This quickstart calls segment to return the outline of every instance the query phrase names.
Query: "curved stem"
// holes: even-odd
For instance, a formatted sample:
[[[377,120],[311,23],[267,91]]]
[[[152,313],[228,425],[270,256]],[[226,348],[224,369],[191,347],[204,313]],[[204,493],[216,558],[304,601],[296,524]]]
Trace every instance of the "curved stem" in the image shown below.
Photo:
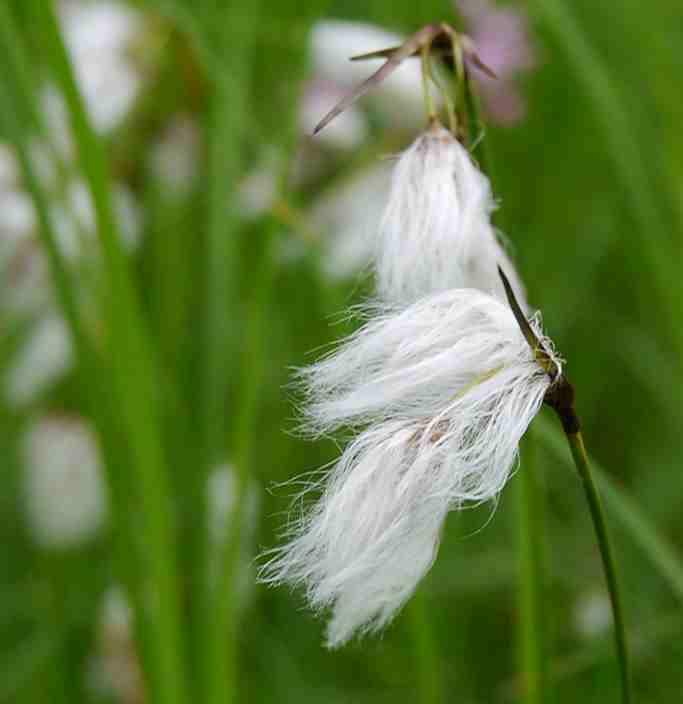
[[[630,673],[625,625],[615,564],[606,524],[604,511],[598,489],[589,465],[588,458],[581,431],[566,434],[574,462],[582,482],[592,519],[601,556],[610,599],[614,624],[614,634],[622,684],[622,701],[626,704],[631,703]]]
[[[546,700],[547,684],[547,669],[544,655],[545,645],[543,594],[544,589],[543,538],[545,531],[542,502],[543,498],[536,459],[536,444],[534,435],[531,428],[524,442],[523,465],[518,476],[518,509],[520,580],[519,597],[520,629],[520,661],[525,701],[529,704],[541,704]]]

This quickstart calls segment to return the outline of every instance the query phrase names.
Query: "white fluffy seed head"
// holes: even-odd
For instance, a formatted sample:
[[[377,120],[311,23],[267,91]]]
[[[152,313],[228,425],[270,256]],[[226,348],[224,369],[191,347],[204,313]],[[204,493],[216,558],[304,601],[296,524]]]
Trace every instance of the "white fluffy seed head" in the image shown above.
[[[507,304],[474,289],[457,289],[435,294],[403,310],[378,306],[369,322],[327,358],[300,374],[307,394],[304,429],[316,435],[344,427],[361,430],[325,478],[323,495],[311,510],[300,512],[290,527],[289,542],[277,550],[260,575],[265,582],[304,585],[309,602],[317,610],[332,608],[327,643],[334,648],[355,634],[378,630],[388,623],[414,591],[434,560],[444,519],[451,509],[496,498],[516,464],[519,440],[538,411],[552,381],[535,360]],[[537,318],[532,320],[538,335],[542,336]]]
[[[504,268],[520,301],[524,307],[524,290],[507,255],[499,243],[490,221],[494,205],[489,181],[473,162],[467,150],[443,127],[435,125],[419,137],[400,157],[394,171],[390,197],[382,220],[376,255],[377,284],[380,297],[389,302],[407,305],[431,293],[452,288],[477,288],[505,300],[504,291],[497,272],[497,264]]]

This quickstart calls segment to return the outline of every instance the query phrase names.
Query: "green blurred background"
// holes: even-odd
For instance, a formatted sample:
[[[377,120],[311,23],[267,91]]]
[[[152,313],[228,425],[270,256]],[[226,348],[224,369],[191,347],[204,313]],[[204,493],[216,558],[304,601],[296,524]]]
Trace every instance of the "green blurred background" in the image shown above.
[[[322,647],[322,626],[297,594],[255,585],[255,557],[278,541],[295,486],[283,483],[336,457],[333,441],[308,442],[296,437],[293,394],[285,388],[292,370],[351,329],[342,312],[371,292],[366,245],[381,211],[391,156],[410,143],[425,125],[415,65],[313,140],[310,128],[371,65],[346,64],[341,57],[375,48],[430,21],[445,20],[469,32],[491,51],[511,43],[499,69],[501,87],[482,85],[490,119],[484,138],[500,208],[497,215],[535,305],[568,364],[589,450],[600,465],[625,599],[637,703],[677,702],[683,691],[683,549],[681,460],[683,456],[683,280],[680,275],[683,190],[683,7],[675,0],[605,2],[534,0],[512,4],[462,3],[464,20],[447,0],[236,2],[174,0],[122,3],[76,1],[8,0],[0,13],[0,454],[2,458],[0,608],[0,701],[5,702],[439,702],[617,702],[619,690],[604,581],[584,498],[548,410],[522,451],[521,467],[495,508],[481,507],[450,516],[437,562],[414,598],[385,633],[330,653]],[[540,614],[547,691],[541,699],[525,687],[525,619]],[[518,485],[528,462],[537,483],[531,505]],[[544,573],[540,589],[529,588],[529,553]],[[513,22],[490,21],[498,6],[518,14]],[[511,103],[496,104],[496,90],[512,91]]]

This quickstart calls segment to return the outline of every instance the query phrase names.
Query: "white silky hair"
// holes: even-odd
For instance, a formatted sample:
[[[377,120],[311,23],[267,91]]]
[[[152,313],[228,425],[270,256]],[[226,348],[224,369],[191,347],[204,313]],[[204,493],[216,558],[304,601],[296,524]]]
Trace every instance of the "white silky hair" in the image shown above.
[[[394,169],[391,192],[381,223],[376,252],[376,270],[378,291],[381,299],[406,306],[431,293],[452,288],[477,288],[505,300],[504,290],[497,272],[498,263],[503,267],[522,306],[526,307],[523,286],[491,223],[491,214],[495,206],[488,178],[477,168],[466,148],[457,141],[450,132],[437,123],[416,139],[400,157]]]
[[[289,543],[276,549],[260,574],[264,582],[304,586],[309,603],[316,610],[332,609],[326,638],[330,648],[342,645],[355,634],[376,631],[388,624],[429,570],[436,556],[441,530],[448,511],[496,498],[516,465],[519,441],[537,412],[552,381],[536,361],[509,308],[494,297],[473,289],[456,289],[432,295],[403,310],[377,303],[369,322],[328,357],[299,374],[307,396],[302,429],[316,436],[344,426],[359,432],[324,478],[303,492],[302,499],[321,485],[324,493],[310,511],[299,510],[288,530]],[[550,342],[541,338],[559,367]],[[540,336],[539,318],[531,321]]]

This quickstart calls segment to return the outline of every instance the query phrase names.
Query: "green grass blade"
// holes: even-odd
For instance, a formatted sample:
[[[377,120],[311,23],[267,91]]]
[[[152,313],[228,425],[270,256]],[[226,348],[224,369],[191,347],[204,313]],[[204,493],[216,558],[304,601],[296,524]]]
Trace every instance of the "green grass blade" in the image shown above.
[[[423,589],[418,589],[408,605],[408,614],[414,646],[414,652],[417,686],[417,701],[421,704],[438,704],[445,701],[438,659],[438,644],[435,637],[433,625],[428,607],[429,602]]]
[[[597,487],[580,431],[566,434],[574,463],[582,484],[587,501],[602,561],[604,573],[611,604],[617,660],[619,665],[623,704],[629,704],[632,700],[632,691],[630,667],[630,660],[622,600],[615,559],[600,493]]]
[[[235,664],[236,650],[231,647],[236,634],[232,577],[239,557],[235,554],[226,558],[230,565],[222,575],[218,586],[209,582],[209,559],[206,542],[205,478],[213,464],[224,458],[229,438],[237,426],[240,442],[250,443],[251,412],[248,399],[238,398],[229,423],[226,396],[228,382],[235,371],[230,362],[235,357],[234,340],[244,337],[236,333],[234,323],[240,297],[238,282],[241,247],[237,216],[238,183],[243,174],[243,146],[249,123],[249,56],[257,14],[236,6],[222,10],[218,25],[202,29],[201,40],[206,46],[221,45],[212,54],[222,62],[208,65],[210,84],[209,100],[205,128],[207,143],[207,185],[203,291],[204,311],[202,322],[200,392],[198,412],[201,454],[200,484],[195,487],[194,501],[203,520],[198,522],[199,531],[194,536],[197,552],[194,568],[200,576],[196,581],[203,584],[203,626],[196,634],[202,649],[202,685],[206,702],[210,704],[236,700],[238,669]],[[235,501],[237,534],[242,521],[243,497],[249,471],[246,458],[233,450],[233,458],[238,478]],[[214,32],[231,33],[217,43]],[[252,334],[245,332],[245,345],[250,349]]]
[[[271,223],[265,250],[255,275],[254,292],[247,319],[247,328],[244,332],[243,373],[234,422],[233,458],[236,474],[234,509],[230,522],[230,530],[220,562],[218,582],[212,586],[213,599],[211,611],[213,622],[210,637],[208,704],[231,704],[239,700],[237,635],[239,623],[239,574],[246,560],[243,550],[243,534],[247,513],[247,497],[254,451],[254,432],[263,375],[266,367],[267,323],[267,307],[272,291],[275,263],[272,242],[274,227]]]
[[[524,442],[522,461],[517,480],[520,576],[519,600],[521,675],[524,697],[529,704],[541,704],[545,701],[548,681],[546,668],[543,596],[544,586],[543,552],[545,527],[543,513],[543,499],[536,459],[536,438],[531,428]]]
[[[111,208],[107,164],[103,146],[91,127],[60,32],[52,4],[41,0],[37,4],[41,14],[45,40],[54,76],[64,95],[80,163],[93,199],[96,224],[103,255],[106,277],[104,316],[109,336],[107,340],[114,389],[125,434],[130,450],[142,504],[141,518],[145,535],[152,597],[150,622],[155,630],[154,644],[158,659],[158,701],[170,704],[180,704],[186,701],[175,552],[173,545],[174,526],[161,437],[158,402],[159,385],[140,308],[132,283]]]

